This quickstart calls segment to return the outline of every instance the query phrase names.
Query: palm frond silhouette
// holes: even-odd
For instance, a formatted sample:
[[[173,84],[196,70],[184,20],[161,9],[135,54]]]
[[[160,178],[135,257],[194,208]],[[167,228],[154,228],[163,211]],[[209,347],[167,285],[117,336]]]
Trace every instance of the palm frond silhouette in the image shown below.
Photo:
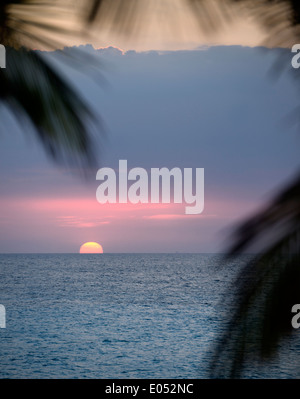
[[[295,332],[291,324],[292,314],[292,307],[300,302],[300,294],[299,290],[300,274],[300,176],[298,176],[289,184],[262,210],[238,227],[234,234],[233,243],[228,255],[229,260],[258,244],[262,247],[259,253],[253,257],[239,272],[234,282],[235,302],[230,308],[231,317],[228,327],[214,349],[210,367],[211,376],[219,378],[239,378],[244,368],[252,359],[269,361],[278,350],[280,341]]]
[[[260,0],[256,1],[252,0],[180,0],[180,4],[186,6],[190,11],[192,16],[197,19],[199,27],[201,30],[208,34],[219,28],[225,23],[231,23],[236,17],[238,12],[247,17],[252,18],[259,23],[265,30],[267,36],[266,43],[272,46],[286,46],[291,47],[300,36],[299,21],[300,23],[300,8],[299,3],[295,0]],[[161,19],[162,23],[173,23],[168,20],[170,13],[176,9],[174,2],[167,0],[156,1],[138,0],[93,0],[88,8],[86,8],[86,18],[89,23],[106,24],[123,34],[136,34],[141,28],[141,16],[150,12],[150,10],[159,6],[164,6],[164,15]],[[181,12],[179,8],[177,12]]]
[[[34,46],[39,44],[54,50],[58,45],[63,46],[65,35],[79,33],[70,28],[64,28],[58,20],[58,16],[66,10],[56,2],[50,3],[46,1],[28,1],[5,1],[0,4],[0,43],[6,46],[6,69],[0,69],[0,100],[14,115],[16,120],[21,124],[23,131],[34,128],[38,138],[47,152],[57,161],[66,161],[86,173],[95,160],[93,149],[93,135],[97,132],[103,133],[103,127],[100,117],[94,114],[78,92],[66,79],[61,76],[57,68],[50,64],[41,51],[33,51]],[[77,67],[84,65],[84,58],[76,57],[72,61]],[[60,35],[62,40],[53,39],[53,33]]]

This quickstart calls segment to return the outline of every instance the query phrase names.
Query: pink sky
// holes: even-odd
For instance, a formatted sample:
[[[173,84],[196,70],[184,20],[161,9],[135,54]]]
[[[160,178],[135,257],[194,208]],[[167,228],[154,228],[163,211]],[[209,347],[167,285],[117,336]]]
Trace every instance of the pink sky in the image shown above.
[[[0,203],[0,218],[2,227],[1,236],[2,252],[14,252],[14,242],[18,242],[19,252],[78,252],[81,245],[88,241],[95,241],[101,244],[105,252],[198,252],[202,252],[204,248],[213,249],[218,241],[223,242],[222,234],[218,237],[212,227],[217,223],[221,234],[222,227],[226,227],[239,217],[245,214],[246,207],[250,210],[251,205],[243,202],[227,202],[208,200],[203,213],[199,215],[184,215],[184,204],[99,204],[96,199],[88,198],[25,198],[1,198]]]

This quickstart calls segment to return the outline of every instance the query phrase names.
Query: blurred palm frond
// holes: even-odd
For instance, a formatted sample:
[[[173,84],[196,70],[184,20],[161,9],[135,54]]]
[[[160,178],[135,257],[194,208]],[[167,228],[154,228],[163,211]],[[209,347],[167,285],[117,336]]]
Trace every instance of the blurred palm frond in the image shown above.
[[[253,256],[249,262],[242,268],[233,282],[235,303],[230,308],[231,317],[224,334],[214,349],[210,370],[213,377],[225,377],[236,378],[240,376],[245,365],[254,360],[268,360],[279,351],[279,345],[281,340],[295,332],[291,324],[292,315],[291,310],[294,304],[300,303],[300,205],[300,176],[297,176],[276,198],[261,211],[245,222],[235,231],[232,246],[229,253],[228,258],[237,257],[257,244],[260,248],[259,254]]]
[[[182,7],[189,9],[191,15],[197,22],[200,30],[205,33],[209,34],[219,29],[225,24],[232,23],[236,17],[240,17],[252,19],[262,27],[266,33],[265,45],[274,46],[290,46],[300,40],[300,5],[298,1],[294,0],[183,0],[174,1],[164,0],[159,2],[160,5],[165,7],[161,23],[169,23],[168,19],[174,10],[178,13],[182,12]],[[116,32],[129,35],[136,34],[143,28],[142,24],[143,16],[149,14],[151,10],[156,8],[158,2],[154,0],[92,0],[86,10],[85,18],[88,24],[96,24],[109,26]],[[176,18],[173,23],[176,24]]]
[[[7,69],[0,69],[0,100],[5,103],[14,114],[18,122],[24,127],[29,126],[28,121],[36,132],[43,145],[51,156],[58,160],[67,160],[73,158],[72,163],[76,160],[77,166],[82,166],[86,163],[93,161],[91,132],[87,130],[97,123],[90,109],[80,97],[64,79],[47,62],[41,53],[22,48],[18,50],[12,49],[7,49]]]
[[[0,99],[13,113],[17,121],[21,122],[23,130],[33,127],[46,151],[57,161],[63,161],[76,167],[86,173],[96,158],[93,152],[93,133],[104,133],[103,124],[100,117],[93,114],[91,108],[75,88],[59,73],[58,68],[49,63],[43,52],[30,50],[36,46],[41,46],[52,50],[62,47],[68,35],[78,35],[80,26],[76,28],[66,23],[68,16],[68,2],[62,3],[54,1],[23,0],[25,1],[5,1],[0,4],[0,43],[6,46],[7,52],[7,68],[0,70]],[[95,61],[87,63],[87,54],[78,54],[74,48],[74,52],[61,52],[64,56],[64,61],[68,61],[70,65],[82,71],[85,65],[96,66]],[[102,78],[98,69],[97,81]],[[81,18],[82,25],[85,20]]]

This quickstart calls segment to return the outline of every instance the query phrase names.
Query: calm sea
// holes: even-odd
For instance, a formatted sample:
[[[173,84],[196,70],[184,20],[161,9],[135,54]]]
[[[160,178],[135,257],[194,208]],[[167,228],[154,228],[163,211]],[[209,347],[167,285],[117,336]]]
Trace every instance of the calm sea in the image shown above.
[[[221,255],[185,254],[113,254],[93,255],[61,254],[39,255],[6,254],[0,256],[0,303],[6,307],[6,329],[0,329],[0,378],[202,378],[208,378],[208,364],[213,344],[224,327],[224,296],[235,272],[243,260],[220,269]],[[270,377],[291,377],[291,367],[277,359],[271,368],[266,368],[258,373],[257,369],[249,370],[247,378]]]

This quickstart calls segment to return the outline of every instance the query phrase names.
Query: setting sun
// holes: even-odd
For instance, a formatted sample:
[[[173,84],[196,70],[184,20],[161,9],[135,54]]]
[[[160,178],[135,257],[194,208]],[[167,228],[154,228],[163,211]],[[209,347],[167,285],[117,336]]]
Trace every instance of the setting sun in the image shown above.
[[[80,251],[78,251],[82,254],[93,253],[103,253],[103,249],[101,245],[95,242],[86,242],[80,247]]]

